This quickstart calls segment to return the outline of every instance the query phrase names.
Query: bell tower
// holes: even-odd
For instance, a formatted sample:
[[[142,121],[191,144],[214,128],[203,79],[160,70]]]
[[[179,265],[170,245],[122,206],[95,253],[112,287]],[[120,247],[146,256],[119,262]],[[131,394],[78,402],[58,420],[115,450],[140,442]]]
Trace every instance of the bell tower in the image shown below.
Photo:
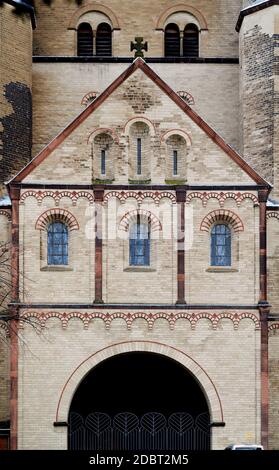
[[[245,2],[248,4],[240,13],[236,28],[239,33],[240,55],[240,90],[242,149],[244,157],[258,172],[274,186],[272,197],[279,198],[279,139],[278,135],[279,125],[279,69],[278,65],[279,29],[279,0],[273,0],[259,1]]]

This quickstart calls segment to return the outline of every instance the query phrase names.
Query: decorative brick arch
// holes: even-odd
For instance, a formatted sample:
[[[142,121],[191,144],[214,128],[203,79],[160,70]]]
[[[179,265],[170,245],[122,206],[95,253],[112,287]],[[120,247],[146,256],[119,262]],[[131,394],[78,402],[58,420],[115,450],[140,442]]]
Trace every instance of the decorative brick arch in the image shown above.
[[[212,225],[218,222],[224,222],[230,224],[236,233],[241,232],[239,231],[244,231],[244,226],[242,221],[237,214],[230,210],[222,209],[216,210],[211,212],[207,215],[203,219],[200,226],[200,230],[203,231],[209,232]]]
[[[107,134],[112,138],[114,142],[119,143],[119,139],[117,135],[113,129],[109,128],[96,128],[95,130],[91,132],[89,136],[88,135],[87,143],[92,143],[95,137],[99,135],[100,134]]]
[[[124,215],[121,219],[118,228],[119,230],[128,231],[131,220],[135,219],[138,215],[144,218],[150,222],[151,227],[152,231],[161,231],[162,229],[162,225],[159,219],[150,211],[143,209],[136,209],[134,210],[129,212]]]
[[[193,96],[188,92],[183,90],[179,90],[181,91],[177,91],[177,93],[189,106],[194,105],[195,105],[195,101]]]
[[[183,11],[191,14],[196,18],[200,26],[201,30],[208,30],[208,28],[206,20],[202,13],[199,10],[192,6],[185,3],[180,3],[166,9],[162,12],[156,24],[156,29],[159,30],[163,30],[167,19],[169,16],[175,13]]]
[[[30,197],[34,197],[37,201],[38,205],[42,204],[44,198],[50,197],[54,199],[56,205],[58,206],[62,198],[69,198],[74,206],[76,205],[78,200],[81,198],[87,199],[90,205],[93,205],[94,201],[94,196],[92,192],[86,191],[77,191],[69,190],[57,191],[47,190],[43,191],[27,190],[21,196],[20,200],[20,204],[24,204],[26,199]]]
[[[96,352],[80,363],[68,378],[61,392],[57,407],[55,421],[68,422],[68,415],[72,399],[79,385],[84,378],[96,365],[109,358],[123,353],[136,352],[145,352],[156,353],[171,358],[185,367],[196,379],[205,393],[207,400],[211,417],[211,421],[218,422],[223,422],[224,417],[221,400],[215,385],[205,369],[196,361],[191,357],[182,351],[173,347],[162,343],[149,341],[127,341],[108,346]]]
[[[275,219],[279,220],[279,212],[275,211],[269,212],[268,210],[266,217],[267,220],[271,218],[277,218]]]
[[[269,325],[268,330],[269,335],[270,335],[274,334],[276,330],[279,330],[279,324],[278,322],[274,322],[276,323],[271,323],[273,324]]]
[[[79,225],[74,215],[67,210],[65,209],[53,208],[55,209],[50,209],[46,211],[42,214],[39,217],[36,222],[35,228],[39,230],[45,230],[46,232],[49,223],[53,221],[59,221],[64,222],[67,224],[70,231],[79,229]]]
[[[7,217],[8,221],[11,221],[11,212],[6,210],[0,209],[0,215],[2,215],[6,217]]]
[[[101,12],[109,18],[112,24],[114,30],[119,29],[120,29],[120,27],[118,19],[114,12],[111,9],[104,5],[96,3],[91,3],[77,9],[72,16],[70,22],[68,26],[68,29],[76,29],[79,18],[86,13],[93,11]]]
[[[163,134],[161,138],[161,142],[166,142],[169,137],[176,135],[178,135],[183,138],[186,142],[188,148],[191,147],[192,143],[192,141],[190,135],[185,131],[181,129],[171,129]]]
[[[123,205],[127,199],[131,198],[135,198],[138,204],[141,205],[145,198],[152,198],[156,205],[158,205],[162,199],[167,198],[171,201],[172,204],[176,204],[176,199],[175,195],[170,192],[166,191],[110,191],[105,194],[103,202],[105,206],[111,198],[117,198]]]
[[[8,338],[9,338],[10,334],[10,330],[9,327],[6,322],[2,321],[0,321],[0,330],[1,328],[4,332],[5,337]]]
[[[86,106],[95,99],[97,98],[98,94],[98,92],[96,91],[91,91],[84,95],[81,101],[81,105],[85,105]]]
[[[129,134],[130,128],[132,125],[138,122],[145,123],[148,127],[150,131],[150,134],[153,138],[155,135],[155,127],[152,121],[143,116],[138,116],[128,120],[124,126],[124,134],[127,135]]]

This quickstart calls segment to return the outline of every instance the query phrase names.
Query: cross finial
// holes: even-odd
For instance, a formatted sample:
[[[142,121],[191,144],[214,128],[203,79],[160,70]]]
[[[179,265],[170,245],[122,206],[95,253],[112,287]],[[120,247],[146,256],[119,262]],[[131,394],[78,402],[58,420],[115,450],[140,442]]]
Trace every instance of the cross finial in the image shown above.
[[[148,51],[148,44],[147,42],[143,43],[143,37],[135,37],[135,42],[132,42],[131,40],[131,51],[135,50],[135,58],[139,57],[143,58],[144,57],[143,50]]]

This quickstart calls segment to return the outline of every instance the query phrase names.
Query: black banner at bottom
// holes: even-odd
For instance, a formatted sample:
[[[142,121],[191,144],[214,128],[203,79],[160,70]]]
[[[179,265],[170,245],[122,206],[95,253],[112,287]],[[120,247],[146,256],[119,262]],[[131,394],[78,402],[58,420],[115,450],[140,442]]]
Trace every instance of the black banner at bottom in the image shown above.
[[[231,465],[256,465],[256,469],[268,465],[272,468],[278,468],[279,464],[279,451],[220,451],[190,452],[184,451],[171,453],[171,452],[164,453],[163,451],[154,453],[118,452],[63,451],[0,451],[0,468],[6,469],[13,468],[26,468],[30,469],[47,468],[51,466],[63,465],[66,468],[85,469],[104,468],[135,469],[140,467],[147,468],[150,466],[163,468],[170,465],[174,468],[214,468],[218,466]]]

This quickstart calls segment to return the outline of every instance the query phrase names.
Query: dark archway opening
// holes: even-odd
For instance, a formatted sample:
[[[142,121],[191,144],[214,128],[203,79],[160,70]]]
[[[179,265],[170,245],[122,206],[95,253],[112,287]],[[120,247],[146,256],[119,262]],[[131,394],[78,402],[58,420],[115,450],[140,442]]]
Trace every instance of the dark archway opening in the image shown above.
[[[171,23],[166,26],[165,31],[165,57],[179,57],[180,55],[180,34],[179,29],[177,25],[173,23]]]
[[[209,410],[205,396],[200,386],[191,373],[180,364],[169,358],[154,353],[135,352],[117,355],[102,362],[89,372],[77,389],[72,401],[69,414],[69,449],[92,450],[206,450],[210,448]]]
[[[199,31],[198,27],[194,24],[187,24],[184,30],[183,45],[183,56],[186,57],[192,58],[199,57]]]
[[[96,38],[96,55],[99,56],[111,56],[112,54],[112,31],[110,25],[106,23],[100,23],[97,29]]]
[[[77,55],[80,56],[92,56],[93,54],[93,32],[90,24],[88,23],[81,23],[78,28],[77,35]]]

